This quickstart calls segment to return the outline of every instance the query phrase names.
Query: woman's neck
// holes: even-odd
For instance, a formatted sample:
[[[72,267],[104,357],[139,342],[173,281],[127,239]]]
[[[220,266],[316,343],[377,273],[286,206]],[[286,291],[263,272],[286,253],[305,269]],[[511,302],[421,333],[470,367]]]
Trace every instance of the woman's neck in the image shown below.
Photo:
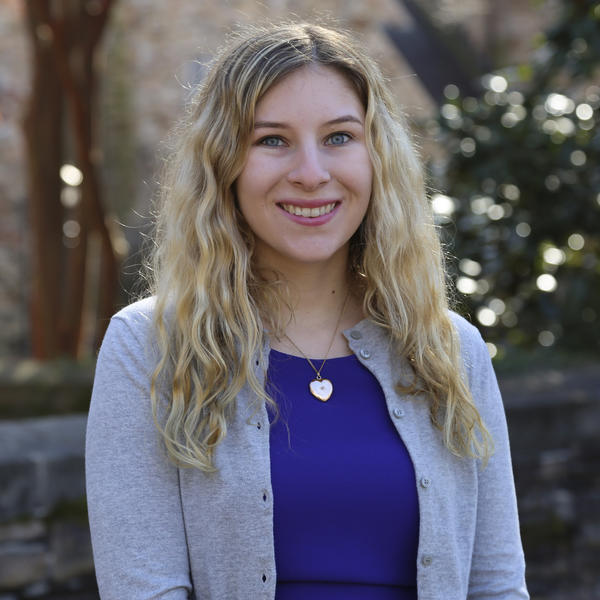
[[[347,261],[340,265],[327,264],[323,265],[308,264],[289,267],[281,274],[287,282],[291,303],[291,313],[284,314],[280,322],[285,325],[285,333],[278,337],[272,336],[271,343],[273,348],[291,354],[300,355],[300,351],[310,358],[324,358],[330,345],[329,358],[351,354],[346,340],[340,332],[354,325],[363,318],[361,298],[357,296],[357,291],[347,268]]]

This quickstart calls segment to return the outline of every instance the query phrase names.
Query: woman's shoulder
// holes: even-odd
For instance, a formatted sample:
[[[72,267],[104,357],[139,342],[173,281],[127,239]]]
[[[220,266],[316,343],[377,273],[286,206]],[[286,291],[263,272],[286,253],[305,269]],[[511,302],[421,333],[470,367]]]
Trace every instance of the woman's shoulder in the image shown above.
[[[109,323],[103,341],[100,356],[105,355],[109,352],[118,351],[121,356],[153,353],[156,345],[156,338],[154,322],[155,302],[155,297],[148,297],[132,303],[124,307],[114,314]]]
[[[461,346],[467,345],[468,346],[477,346],[484,343],[480,333],[478,329],[464,317],[450,309],[449,314],[450,320],[461,341]]]
[[[138,324],[143,325],[148,325],[153,322],[156,300],[154,296],[144,298],[140,299],[122,308],[114,314],[111,320],[119,320],[132,325]]]

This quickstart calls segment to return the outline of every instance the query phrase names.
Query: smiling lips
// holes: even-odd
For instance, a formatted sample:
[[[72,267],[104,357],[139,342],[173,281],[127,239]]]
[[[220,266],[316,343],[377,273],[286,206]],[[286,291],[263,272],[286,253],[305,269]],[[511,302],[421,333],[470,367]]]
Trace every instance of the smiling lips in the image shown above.
[[[333,202],[316,207],[309,207],[290,204],[279,204],[280,207],[288,213],[296,216],[312,218],[319,217],[331,213],[336,206],[337,202]]]

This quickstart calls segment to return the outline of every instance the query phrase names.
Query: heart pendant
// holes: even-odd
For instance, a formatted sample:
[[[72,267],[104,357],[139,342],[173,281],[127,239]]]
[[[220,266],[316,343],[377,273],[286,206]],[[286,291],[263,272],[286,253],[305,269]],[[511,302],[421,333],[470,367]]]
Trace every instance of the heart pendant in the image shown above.
[[[326,402],[331,396],[333,391],[333,386],[330,380],[324,379],[319,380],[315,379],[310,382],[309,387],[311,394],[322,402]]]

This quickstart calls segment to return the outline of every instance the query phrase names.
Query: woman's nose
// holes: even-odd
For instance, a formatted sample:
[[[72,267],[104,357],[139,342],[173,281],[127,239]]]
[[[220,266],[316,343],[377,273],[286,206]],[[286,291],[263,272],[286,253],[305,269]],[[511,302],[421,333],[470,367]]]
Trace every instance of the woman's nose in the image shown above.
[[[314,147],[303,147],[298,149],[292,165],[287,177],[288,181],[309,191],[313,190],[330,181],[331,177],[327,167],[325,157],[321,156],[318,148]]]

